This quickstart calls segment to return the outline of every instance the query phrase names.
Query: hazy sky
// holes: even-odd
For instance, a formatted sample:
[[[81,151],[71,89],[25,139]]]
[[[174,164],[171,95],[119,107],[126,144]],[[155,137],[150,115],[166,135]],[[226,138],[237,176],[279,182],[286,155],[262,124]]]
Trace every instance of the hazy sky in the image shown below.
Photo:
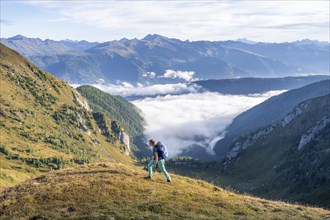
[[[257,41],[277,42],[292,41],[306,38],[329,41],[329,1],[310,1],[306,0],[286,1],[271,0],[267,1],[253,1],[249,0],[239,1],[206,1],[198,0],[185,1],[181,0],[163,1],[124,1],[100,1],[74,0],[70,1],[64,0],[50,1],[44,0],[34,1],[22,0],[18,1],[12,0],[1,0],[1,37],[9,37],[20,34],[30,37],[48,38],[58,40],[66,39],[96,41],[103,42],[125,37],[130,39],[135,38],[141,39],[148,34],[158,34],[183,40],[223,40],[245,38]]]

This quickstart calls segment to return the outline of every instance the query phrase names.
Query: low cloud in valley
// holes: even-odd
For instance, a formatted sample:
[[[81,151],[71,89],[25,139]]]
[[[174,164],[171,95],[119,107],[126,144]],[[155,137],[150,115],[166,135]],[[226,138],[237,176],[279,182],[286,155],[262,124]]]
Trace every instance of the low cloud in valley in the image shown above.
[[[92,85],[98,88],[113,95],[120,95],[124,97],[140,96],[141,98],[132,101],[142,112],[147,123],[146,128],[146,134],[148,138],[152,138],[163,141],[168,147],[171,156],[179,154],[185,149],[193,145],[198,145],[206,149],[210,153],[212,153],[212,149],[217,141],[225,136],[225,129],[237,115],[275,95],[281,94],[285,90],[279,91],[271,91],[261,94],[239,95],[226,95],[214,92],[203,91],[200,87],[193,84],[177,83],[179,84],[156,84],[147,86],[142,84],[134,85],[124,82],[117,84],[100,84]],[[72,85],[75,87],[79,85]]]
[[[178,95],[172,95],[160,96],[152,98],[148,98],[132,101],[136,106],[141,109],[147,122],[146,133],[148,137],[163,141],[169,148],[172,156],[180,153],[184,149],[191,145],[196,144],[207,149],[210,153],[216,141],[223,137],[225,129],[231,122],[235,116],[248,109],[262,102],[272,96],[280,93],[284,91],[273,91],[263,94],[256,94],[248,96],[232,95],[223,95],[218,93],[212,92],[194,93]]]
[[[149,96],[166,95],[170,95],[190,93],[197,93],[202,89],[196,85],[189,85],[185,83],[169,84],[161,84],[145,85],[139,84],[135,85],[125,82],[121,82],[117,84],[105,84],[101,83],[91,85],[113,95],[119,95],[124,97],[137,96]],[[80,85],[73,84],[74,87],[78,87]]]

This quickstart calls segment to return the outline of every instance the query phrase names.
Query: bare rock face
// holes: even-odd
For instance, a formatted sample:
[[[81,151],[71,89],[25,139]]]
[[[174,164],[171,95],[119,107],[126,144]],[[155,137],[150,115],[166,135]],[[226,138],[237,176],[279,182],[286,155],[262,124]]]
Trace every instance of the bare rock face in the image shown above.
[[[294,119],[303,113],[303,111],[307,108],[307,104],[303,104],[305,103],[302,104],[298,106],[289,114],[284,118],[281,124],[282,124],[282,127],[285,127],[287,125]]]
[[[260,137],[267,135],[273,131],[276,126],[280,125],[284,127],[290,124],[293,120],[299,116],[306,110],[308,106],[306,103],[302,103],[294,108],[294,110],[286,115],[286,117],[281,121],[275,124],[270,125],[266,127],[255,132],[241,141],[235,143],[235,145],[228,153],[226,157],[229,162],[232,158],[236,158],[241,150],[245,150],[250,146],[254,144]],[[312,140],[315,135],[316,129],[317,130],[319,130],[325,127],[324,122],[325,124],[328,122],[326,121],[321,123],[319,124],[321,125],[314,127],[316,128],[310,128],[315,130],[315,132],[308,132],[307,134],[303,134],[301,138],[301,142],[299,145],[298,150],[299,150],[306,144]],[[323,126],[322,128],[319,126]]]
[[[130,139],[128,135],[129,134],[127,134],[123,131],[122,130],[119,134],[119,138],[122,144],[124,144],[126,146],[125,148],[125,152],[128,156],[130,152]]]
[[[92,133],[88,130],[88,128],[85,123],[84,119],[82,117],[79,113],[75,111],[75,113],[77,116],[82,130],[85,132],[89,135]]]
[[[244,140],[242,141],[236,142],[234,147],[231,149],[227,155],[227,159],[230,160],[237,157],[239,153],[241,150],[245,150],[250,146],[254,144],[259,138],[268,134],[272,132],[274,128],[274,125],[271,125],[267,127],[259,130],[253,134],[249,136]]]
[[[73,94],[75,100],[78,104],[79,105],[86,109],[88,111],[92,111],[86,99],[83,98],[78,92],[74,91]]]
[[[302,134],[300,142],[298,146],[298,150],[302,150],[307,144],[316,138],[319,132],[320,131],[327,126],[329,126],[330,120],[329,118],[325,117],[323,117],[321,121],[317,123],[317,125],[311,128],[304,134]]]

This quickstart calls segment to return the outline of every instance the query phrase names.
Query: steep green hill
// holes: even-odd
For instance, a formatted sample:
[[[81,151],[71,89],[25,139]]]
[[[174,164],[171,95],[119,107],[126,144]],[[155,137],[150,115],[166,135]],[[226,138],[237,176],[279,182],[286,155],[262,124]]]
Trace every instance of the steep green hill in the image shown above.
[[[112,119],[118,121],[120,124],[128,134],[130,138],[132,146],[132,150],[135,156],[140,157],[146,156],[149,150],[143,135],[145,122],[140,110],[135,106],[120,96],[115,96],[102,91],[94,87],[85,85],[77,88],[80,94],[81,94],[87,99],[90,106],[94,112],[102,112]]]
[[[101,163],[97,164],[79,166],[43,175],[2,192],[0,196],[0,219],[105,219],[222,219],[226,220],[231,219],[323,219],[330,218],[330,212],[323,209],[292,205],[281,202],[269,201],[244,195],[240,195],[227,191],[205,182],[172,174],[173,184],[167,183],[163,175],[156,172],[154,180],[144,180],[146,172],[139,167],[117,163]]]
[[[288,199],[308,203],[330,207],[330,99],[330,95],[314,98],[301,103],[281,121],[274,125],[270,125],[245,136],[235,142],[227,156],[225,171],[227,175],[238,177],[241,186],[247,183],[245,189],[247,191],[275,199]]]
[[[85,99],[74,89],[66,83],[43,71],[12,50],[0,44],[0,77],[1,81],[0,108],[0,130],[1,134],[0,157],[0,187],[8,186],[45,171],[55,169],[74,164],[80,164],[101,161],[117,160],[131,162],[130,158],[126,155],[127,149],[120,139],[121,126],[107,117],[100,117],[92,113]],[[101,123],[103,127],[99,128]]]

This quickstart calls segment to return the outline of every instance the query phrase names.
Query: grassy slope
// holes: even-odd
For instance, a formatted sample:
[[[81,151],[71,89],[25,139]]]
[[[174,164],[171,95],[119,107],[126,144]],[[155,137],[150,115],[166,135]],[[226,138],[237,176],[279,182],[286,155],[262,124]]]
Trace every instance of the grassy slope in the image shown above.
[[[73,94],[75,90],[65,82],[40,69],[32,64],[17,53],[0,44],[1,53],[0,58],[0,80],[1,84],[0,105],[0,130],[1,134],[0,147],[0,188],[15,184],[33,176],[37,175],[41,172],[59,168],[63,165],[69,165],[80,161],[81,163],[99,161],[107,161],[113,159],[125,162],[131,162],[131,159],[122,153],[120,149],[121,145],[118,141],[110,142],[106,141],[106,137],[101,134],[91,113],[76,103]],[[91,133],[84,132],[79,121],[78,112]],[[55,158],[56,161],[51,161]]]
[[[168,184],[162,174],[156,173],[153,180],[144,180],[146,173],[141,167],[116,163],[100,163],[96,164],[84,165],[49,173],[3,191],[0,198],[1,219],[49,219],[127,219],[131,218],[138,219],[323,219],[330,218],[330,212],[319,208],[313,208],[265,200],[244,195],[240,195],[227,191],[205,182],[172,174],[173,184]]]

